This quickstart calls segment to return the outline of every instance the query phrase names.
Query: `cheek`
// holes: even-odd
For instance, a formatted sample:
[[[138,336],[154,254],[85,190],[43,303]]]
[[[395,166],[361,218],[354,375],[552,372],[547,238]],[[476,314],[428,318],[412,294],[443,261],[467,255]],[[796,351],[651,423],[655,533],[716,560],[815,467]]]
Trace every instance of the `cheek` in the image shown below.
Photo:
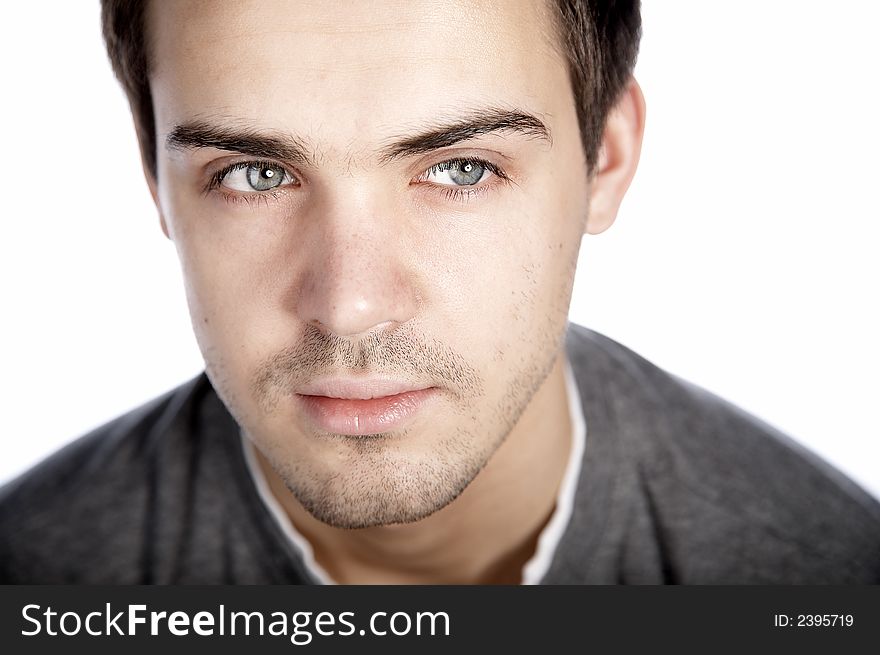
[[[531,205],[510,206],[498,217],[495,229],[461,234],[442,283],[453,319],[448,325],[454,326],[452,335],[465,353],[482,362],[489,378],[501,378],[505,369],[527,369],[557,347],[564,332],[583,226],[583,205],[573,210],[564,203],[535,197]]]
[[[182,194],[169,196],[170,203],[164,207],[180,262],[193,329],[207,366],[229,379],[241,379],[246,376],[248,363],[265,353],[266,345],[259,343],[265,334],[265,317],[270,305],[270,286],[265,279],[269,245],[276,235],[268,225],[254,230],[254,221],[262,220],[255,213],[251,220],[230,220],[212,203],[200,198],[189,200]]]

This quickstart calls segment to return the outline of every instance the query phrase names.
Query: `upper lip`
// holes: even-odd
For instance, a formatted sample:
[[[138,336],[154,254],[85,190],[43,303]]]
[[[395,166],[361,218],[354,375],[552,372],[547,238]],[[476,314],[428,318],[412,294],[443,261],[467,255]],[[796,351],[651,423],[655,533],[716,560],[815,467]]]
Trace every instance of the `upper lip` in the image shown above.
[[[364,400],[384,397],[431,388],[433,384],[383,377],[357,378],[327,377],[310,381],[298,387],[296,391],[299,395],[320,396],[343,399]]]

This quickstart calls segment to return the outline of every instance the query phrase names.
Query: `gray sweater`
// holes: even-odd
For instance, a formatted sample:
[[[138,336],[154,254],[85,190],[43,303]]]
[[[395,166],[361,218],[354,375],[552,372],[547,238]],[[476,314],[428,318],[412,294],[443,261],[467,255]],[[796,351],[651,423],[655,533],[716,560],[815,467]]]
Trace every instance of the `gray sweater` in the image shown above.
[[[573,514],[542,582],[553,583],[880,583],[880,504],[837,471],[783,435],[731,405],[663,371],[608,338],[572,324],[567,337],[567,354],[580,392],[588,433]],[[203,375],[91,432],[0,489],[0,583],[237,584],[311,582],[298,553],[263,504],[246,467],[236,424]]]

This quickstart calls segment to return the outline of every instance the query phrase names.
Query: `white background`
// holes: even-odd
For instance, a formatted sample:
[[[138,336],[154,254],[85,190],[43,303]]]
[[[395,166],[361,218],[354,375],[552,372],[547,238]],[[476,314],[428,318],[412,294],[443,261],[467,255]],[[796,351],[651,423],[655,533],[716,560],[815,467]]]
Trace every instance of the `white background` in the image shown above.
[[[643,9],[644,35],[637,72],[648,102],[648,119],[641,166],[615,226],[604,235],[585,239],[571,314],[573,320],[600,330],[671,371],[717,392],[796,437],[880,496],[878,297],[880,229],[877,152],[880,145],[878,80],[880,4],[864,2],[763,2],[646,1]],[[100,37],[97,1],[5,4],[0,34],[2,181],[0,384],[4,424],[0,457],[0,482],[14,475],[74,437],[199,373],[202,362],[191,332],[173,245],[162,237],[141,173],[127,104],[110,71]]]

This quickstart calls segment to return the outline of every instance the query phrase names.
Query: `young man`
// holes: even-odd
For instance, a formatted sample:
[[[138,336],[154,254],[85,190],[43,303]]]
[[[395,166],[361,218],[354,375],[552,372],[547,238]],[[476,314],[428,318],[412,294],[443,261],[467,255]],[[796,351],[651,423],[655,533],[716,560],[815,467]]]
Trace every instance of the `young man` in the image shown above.
[[[228,583],[311,582],[369,583],[880,582],[880,507],[856,486],[755,419],[656,368],[612,341],[566,322],[581,235],[608,229],[637,166],[645,111],[640,89],[631,76],[639,35],[638,3],[569,2],[141,3],[105,0],[103,17],[110,57],[132,103],[148,181],[164,231],[179,251],[195,333],[206,362],[206,374],[89,435],[6,487],[0,497],[0,578],[15,582]]]

